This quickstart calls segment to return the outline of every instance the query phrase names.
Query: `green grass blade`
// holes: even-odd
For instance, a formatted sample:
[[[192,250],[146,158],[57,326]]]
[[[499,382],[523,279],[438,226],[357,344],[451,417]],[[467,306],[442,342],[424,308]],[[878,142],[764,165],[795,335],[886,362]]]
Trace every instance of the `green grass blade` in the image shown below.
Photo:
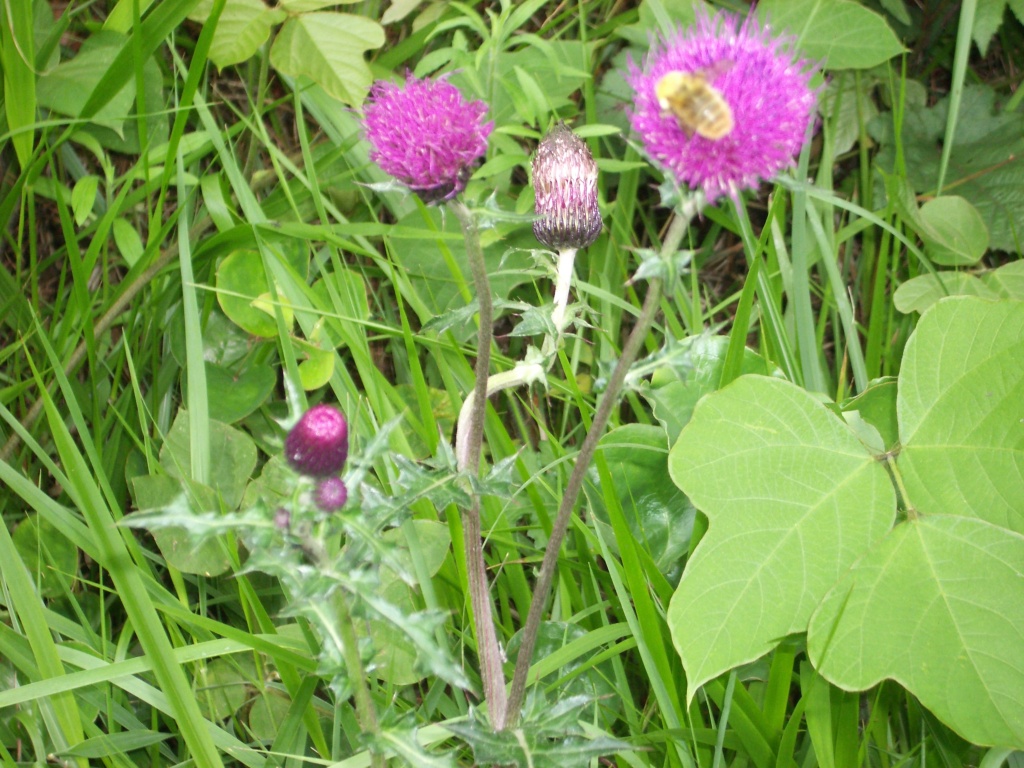
[[[0,3],[0,63],[2,63],[4,104],[8,127],[17,158],[22,169],[27,169],[31,161],[34,144],[34,124],[36,120],[36,73],[34,67],[35,48],[33,25],[34,2],[8,2]]]
[[[96,538],[99,551],[98,561],[108,572],[145,653],[153,661],[155,675],[191,754],[198,765],[219,768],[223,765],[182,667],[173,661],[173,649],[137,567],[131,557],[124,537],[132,538],[130,532],[117,528],[115,517],[102,492],[93,479],[93,469],[82,455],[47,390],[40,384],[46,417],[59,455],[67,472],[69,483],[65,490],[74,500]],[[40,336],[55,369],[59,384],[82,440],[91,444],[90,432],[77,406],[73,390],[61,370],[59,361],[44,338]]]
[[[972,44],[972,34],[977,6],[977,0],[964,0],[961,4],[953,66],[951,74],[949,105],[936,186],[936,195],[941,195],[955,138],[968,62]]]

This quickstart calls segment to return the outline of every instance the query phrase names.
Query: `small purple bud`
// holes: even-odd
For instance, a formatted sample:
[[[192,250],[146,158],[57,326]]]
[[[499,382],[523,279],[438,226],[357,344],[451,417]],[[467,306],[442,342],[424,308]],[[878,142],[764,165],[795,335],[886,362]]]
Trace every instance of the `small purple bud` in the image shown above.
[[[341,478],[335,476],[322,479],[318,484],[314,496],[315,503],[320,510],[326,513],[333,513],[338,511],[346,504],[348,496],[347,487]]]
[[[274,524],[280,531],[288,531],[290,528],[290,521],[291,515],[289,510],[283,507],[279,507],[275,512],[274,517]]]
[[[285,442],[285,457],[290,466],[301,474],[314,477],[326,477],[338,474],[344,466],[348,451],[348,426],[344,415],[333,407],[321,404],[313,407],[306,412],[288,435]]]
[[[542,244],[557,250],[587,247],[597,239],[602,227],[597,188],[598,168],[587,145],[560,121],[540,143],[532,163],[536,213],[539,217],[533,224],[534,235]]]

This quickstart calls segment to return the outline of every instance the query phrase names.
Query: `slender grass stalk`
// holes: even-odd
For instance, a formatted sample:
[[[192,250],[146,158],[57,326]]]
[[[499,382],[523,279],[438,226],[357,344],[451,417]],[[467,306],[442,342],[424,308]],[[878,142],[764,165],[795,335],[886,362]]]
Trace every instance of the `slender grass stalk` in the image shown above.
[[[95,323],[92,327],[94,337],[98,337],[107,332],[119,318],[138,293],[144,288],[178,255],[178,246],[174,243],[161,253],[134,281],[127,285],[121,294],[114,301],[111,306]],[[87,341],[83,340],[74,350],[63,368],[64,374],[70,376],[86,356],[88,350]],[[31,428],[42,413],[46,401],[41,397],[35,401],[21,421],[22,426],[27,430]],[[20,435],[14,431],[0,450],[0,460],[10,462],[21,441]]]
[[[526,623],[516,664],[508,702],[509,714],[507,726],[516,725],[525,695],[528,674],[542,617],[552,584],[562,541],[567,530],[587,470],[606,427],[613,408],[617,402],[625,377],[645,340],[659,306],[662,294],[662,279],[655,278],[650,281],[649,289],[637,321],[628,338],[578,454],[556,517],[542,563]],[[690,216],[677,215],[673,220],[662,246],[661,257],[666,258],[676,251],[689,224]]]
[[[977,10],[977,0],[965,0],[961,5],[951,82],[949,105],[936,186],[936,195],[941,195],[943,189],[953,147],[966,75],[968,61],[972,44],[972,33],[974,29]]]
[[[479,496],[474,493],[471,507],[463,513],[465,555],[471,606],[474,618],[484,695],[492,725],[499,731],[505,728],[507,705],[501,654],[493,621],[484,558]],[[473,399],[465,441],[466,470],[474,474],[479,472],[486,408],[492,334],[493,312],[489,283],[475,219],[463,202],[456,200],[449,202],[449,209],[458,219],[464,234],[468,258],[479,305],[479,327]]]

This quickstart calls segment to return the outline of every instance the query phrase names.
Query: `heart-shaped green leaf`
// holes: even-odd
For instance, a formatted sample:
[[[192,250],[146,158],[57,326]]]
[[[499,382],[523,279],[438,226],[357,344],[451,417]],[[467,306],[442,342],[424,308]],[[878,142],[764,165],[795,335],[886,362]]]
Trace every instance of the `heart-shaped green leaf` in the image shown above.
[[[273,27],[286,19],[288,15],[282,8],[271,8],[262,0],[227,0],[219,18],[209,52],[209,58],[219,69],[248,60],[266,42]],[[191,19],[205,22],[213,7],[212,0],[204,0],[188,15]]]
[[[270,56],[271,64],[280,71],[293,77],[306,76],[318,84],[329,94],[351,106],[361,106],[372,80],[372,74],[363,57],[365,51],[381,47],[385,41],[384,29],[376,21],[352,14],[328,12],[311,12],[292,17],[282,27],[271,49]]]
[[[922,317],[906,348],[900,373],[897,406],[900,435],[903,447],[897,464],[911,502],[918,512],[970,515],[1024,534],[1024,302],[1006,301],[991,302],[973,298],[954,297],[940,301]]]
[[[797,36],[797,45],[804,54],[813,60],[826,60],[829,69],[867,69],[882,63],[903,52],[904,48],[884,17],[872,10],[852,0],[770,0],[757,4],[758,15],[771,23],[772,28],[786,31]]]
[[[849,690],[864,690],[889,677],[910,690],[931,712],[975,744],[1024,747],[1024,537],[971,518],[940,515],[911,520],[899,526],[845,575],[814,614],[809,627],[808,648],[815,667],[834,684]]]
[[[211,462],[210,473],[210,483],[214,490],[219,493],[223,504],[228,509],[233,510],[237,508],[256,464],[257,450],[252,438],[241,431],[211,419],[208,423]],[[189,420],[188,412],[180,410],[167,436],[165,444],[160,453],[160,462],[171,477],[192,480],[189,476],[191,458]],[[215,503],[203,511],[212,511],[220,507],[220,503]]]
[[[230,370],[226,367],[206,362],[206,372],[210,418],[226,424],[236,423],[257,409],[270,395],[276,382],[277,375],[273,367],[268,366],[250,367],[237,372]]]
[[[273,306],[270,300],[269,287],[262,259],[258,251],[240,250],[229,254],[220,264],[217,271],[218,302],[226,315],[241,328],[253,335],[268,338],[277,336],[277,325]],[[290,306],[284,305],[282,311],[286,326],[290,327],[295,316]]]
[[[985,253],[989,243],[988,230],[980,214],[972,204],[962,197],[949,195],[931,199],[920,208],[920,221],[925,225],[921,233],[928,256],[937,264],[950,265],[971,265],[977,263]]]
[[[668,610],[668,624],[687,673],[688,699],[707,680],[766,653],[788,634],[804,631],[814,609],[843,572],[890,529],[895,515],[895,493],[886,471],[847,426],[821,402],[790,382],[759,376],[745,376],[699,402],[690,421],[669,455],[671,477],[709,519],[709,529],[688,564]]]
[[[223,540],[218,537],[197,535],[184,526],[157,527],[150,532],[168,564],[182,572],[207,576],[214,576],[225,572],[232,564]],[[210,511],[218,508],[217,493],[208,486],[171,477],[166,474],[151,474],[134,477],[131,482],[132,493],[136,506],[143,512],[150,512],[175,510],[176,505],[188,505],[180,507],[184,516],[193,511]]]

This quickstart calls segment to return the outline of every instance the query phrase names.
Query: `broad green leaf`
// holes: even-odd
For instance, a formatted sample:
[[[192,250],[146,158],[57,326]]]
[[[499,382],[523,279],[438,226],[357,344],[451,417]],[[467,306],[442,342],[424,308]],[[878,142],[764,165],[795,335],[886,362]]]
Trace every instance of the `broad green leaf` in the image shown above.
[[[640,4],[637,23],[618,27],[615,33],[637,46],[647,46],[652,38],[652,34],[673,32],[677,27],[689,27],[694,24],[698,13],[708,11],[708,5],[702,0],[645,0]]]
[[[306,357],[298,365],[298,370],[302,387],[307,391],[315,390],[326,385],[334,373],[336,356],[333,349],[322,350],[310,345],[303,345],[302,350]]]
[[[195,681],[196,689],[196,698],[207,717],[215,721],[221,721],[233,715],[244,706],[250,695],[250,687],[255,676],[252,655],[241,654],[236,657],[215,659],[208,664],[200,667]]]
[[[144,253],[144,247],[137,229],[127,219],[119,218],[112,223],[112,232],[115,243],[126,264],[130,267],[134,266]]]
[[[666,480],[668,441],[664,428],[649,425],[630,424],[613,430],[602,437],[598,450],[604,457],[610,473],[614,490],[634,538],[648,552],[660,571],[666,573],[678,568],[689,549],[695,514],[693,506],[682,492]],[[592,467],[584,489],[596,522],[608,526],[609,519],[596,469]],[[615,542],[610,526],[606,534],[607,540]]]
[[[372,661],[373,668],[371,674],[376,679],[394,685],[412,685],[427,677],[428,672],[417,664],[417,647],[407,636],[389,623],[375,619],[369,619],[366,623],[371,644],[376,651]],[[403,610],[415,610],[410,606],[403,606]]]
[[[380,48],[385,42],[384,30],[376,21],[346,13],[314,12],[290,18],[279,31],[270,52],[270,63],[284,74],[295,77],[305,76],[318,84],[328,93],[348,105],[357,107],[362,104],[373,78],[363,56],[364,51]]]
[[[195,512],[208,512],[219,508],[216,491],[207,486],[162,474],[135,476],[131,481],[132,495],[136,506],[141,512],[180,511],[182,519]],[[226,572],[232,563],[219,537],[201,536],[192,533],[185,527],[168,526],[151,530],[151,534],[164,558],[169,565],[184,573],[213,576]]]
[[[797,46],[804,55],[813,60],[825,61],[828,69],[867,69],[879,65],[900,54],[905,50],[882,16],[852,0],[764,0],[757,5],[758,16],[769,23],[773,29],[782,30],[797,36]]]
[[[962,272],[941,271],[934,274],[923,274],[908,280],[899,286],[893,296],[893,304],[900,312],[907,313],[915,312],[923,313],[938,301],[948,296],[975,296],[994,299],[999,295],[973,274]]]
[[[1024,537],[978,520],[940,515],[914,519],[900,525],[845,574],[812,617],[808,637],[809,654],[817,669],[833,683],[847,690],[865,690],[888,678],[901,683],[941,720],[974,744],[1024,747]]]
[[[841,410],[845,416],[852,413],[856,413],[876,430],[882,442],[882,451],[892,450],[899,442],[898,424],[896,414],[897,383],[895,378],[888,377],[872,381],[864,392],[841,403]]]
[[[277,735],[280,725],[286,720],[291,704],[291,699],[279,691],[268,687],[263,690],[252,705],[248,714],[248,724],[254,738],[267,743],[273,742]]]
[[[100,31],[88,37],[75,57],[60,64],[54,69],[38,79],[38,97],[40,106],[63,115],[78,117],[98,84],[108,72],[111,60],[121,52],[128,40],[126,36],[111,31]],[[120,137],[124,138],[124,122],[129,117],[135,98],[135,78],[128,78],[123,85],[103,107],[92,117],[92,121],[112,130]]]
[[[270,395],[277,381],[277,374],[272,366],[250,367],[240,371],[233,371],[211,362],[206,362],[206,379],[210,418],[225,424],[234,424],[257,409]]]
[[[218,22],[209,52],[209,59],[220,69],[250,59],[266,41],[273,27],[286,19],[288,14],[280,8],[271,8],[262,0],[227,0]],[[189,15],[190,19],[205,21],[212,9],[213,0],[204,0]]]
[[[665,364],[655,370],[650,387],[642,389],[642,393],[652,405],[656,417],[667,430],[669,444],[673,444],[688,421],[698,400],[706,394],[716,390],[721,379],[729,341],[727,337],[702,335],[679,341],[678,345],[682,354],[681,365],[676,366]],[[750,349],[744,349],[740,373],[770,375],[776,373],[766,360]]]
[[[420,661],[415,643],[404,633],[386,621],[371,619],[369,623],[369,635],[377,652],[373,661],[373,677],[395,685],[412,685],[428,675],[429,671]],[[410,548],[415,545],[427,574],[433,577],[441,567],[451,548],[451,537],[448,527],[440,522],[428,520],[410,520],[405,525],[385,532],[382,539],[396,548],[390,552],[395,563],[400,565],[410,577],[415,574]],[[414,591],[395,571],[382,565],[378,593],[391,603],[410,615],[418,610]],[[408,541],[408,533],[414,534],[414,545]]]
[[[354,4],[360,0],[280,0],[279,6],[291,14],[306,13],[319,10],[333,6],[348,4]]]
[[[91,174],[82,177],[75,184],[72,190],[71,199],[73,215],[76,225],[82,226],[92,213],[96,200],[96,195],[99,184],[99,178]]]
[[[895,491],[884,468],[830,408],[802,389],[782,379],[744,375],[725,388],[702,399],[669,456],[671,477],[709,519],[709,529],[690,559],[668,610],[668,626],[687,673],[688,699],[705,682],[734,667],[761,657],[787,635],[804,631],[813,610],[843,572],[889,530],[895,515]]]
[[[945,184],[971,203],[981,215],[988,231],[991,248],[1017,252],[1021,245],[1020,234],[1024,229],[1024,123],[1017,114],[996,111],[996,93],[987,86],[969,85],[964,88],[959,115],[970,115],[970,120],[959,120]],[[901,172],[905,171],[914,192],[935,194],[949,104],[948,98],[933,106],[908,106],[904,115],[900,142]],[[883,116],[869,123],[869,131],[881,146],[877,161],[880,168],[888,170],[896,167],[896,142],[891,118]]]
[[[981,278],[983,282],[995,291],[1000,297],[1020,300],[1024,300],[1024,260],[1018,260],[1003,265],[994,270],[983,274]]]
[[[211,419],[208,424],[212,464],[210,473],[211,483],[215,491],[219,493],[224,506],[230,510],[236,509],[241,501],[242,495],[256,465],[257,453],[255,444],[248,435],[227,425]],[[169,432],[160,453],[160,461],[170,476],[188,480],[188,474],[190,466],[189,427],[189,416],[186,411],[180,410]],[[201,511],[214,511],[220,508],[218,504]]]
[[[921,233],[927,255],[934,263],[953,266],[973,265],[978,262],[987,250],[989,241],[987,229],[981,216],[971,203],[959,196],[942,196],[931,199],[920,207],[920,217],[925,226]]]
[[[423,558],[423,565],[430,577],[435,575],[441,567],[451,548],[451,537],[449,529],[446,524],[431,520],[413,519],[401,527],[388,530],[382,534],[382,540],[398,548],[391,553],[395,563],[399,563],[410,573],[414,573],[414,569],[410,549],[415,546],[419,557]],[[380,575],[382,587],[397,578],[397,574],[385,567]],[[410,533],[414,536],[416,542],[410,542],[408,538]]]
[[[989,44],[1002,23],[1007,4],[1006,0],[987,0],[976,4],[975,9],[972,37],[982,57],[986,57]]]
[[[1024,361],[1024,302],[955,297],[940,301],[922,317],[906,348],[899,377],[898,418],[903,449],[897,462],[910,502],[920,514],[957,514],[976,517],[1024,533]]]
[[[296,473],[287,464],[281,453],[276,453],[263,465],[259,476],[247,485],[243,498],[241,508],[249,508],[261,503],[269,508],[273,508],[284,504],[293,497],[296,486]]]
[[[393,0],[383,14],[381,18],[381,24],[388,25],[400,21],[422,4],[425,0]]]
[[[269,289],[262,259],[258,252],[250,250],[238,250],[223,259],[217,270],[217,298],[225,314],[240,327],[252,335],[267,338],[276,337],[278,332],[273,306],[269,300]],[[282,308],[286,327],[291,327],[294,316],[293,310],[285,304]]]

